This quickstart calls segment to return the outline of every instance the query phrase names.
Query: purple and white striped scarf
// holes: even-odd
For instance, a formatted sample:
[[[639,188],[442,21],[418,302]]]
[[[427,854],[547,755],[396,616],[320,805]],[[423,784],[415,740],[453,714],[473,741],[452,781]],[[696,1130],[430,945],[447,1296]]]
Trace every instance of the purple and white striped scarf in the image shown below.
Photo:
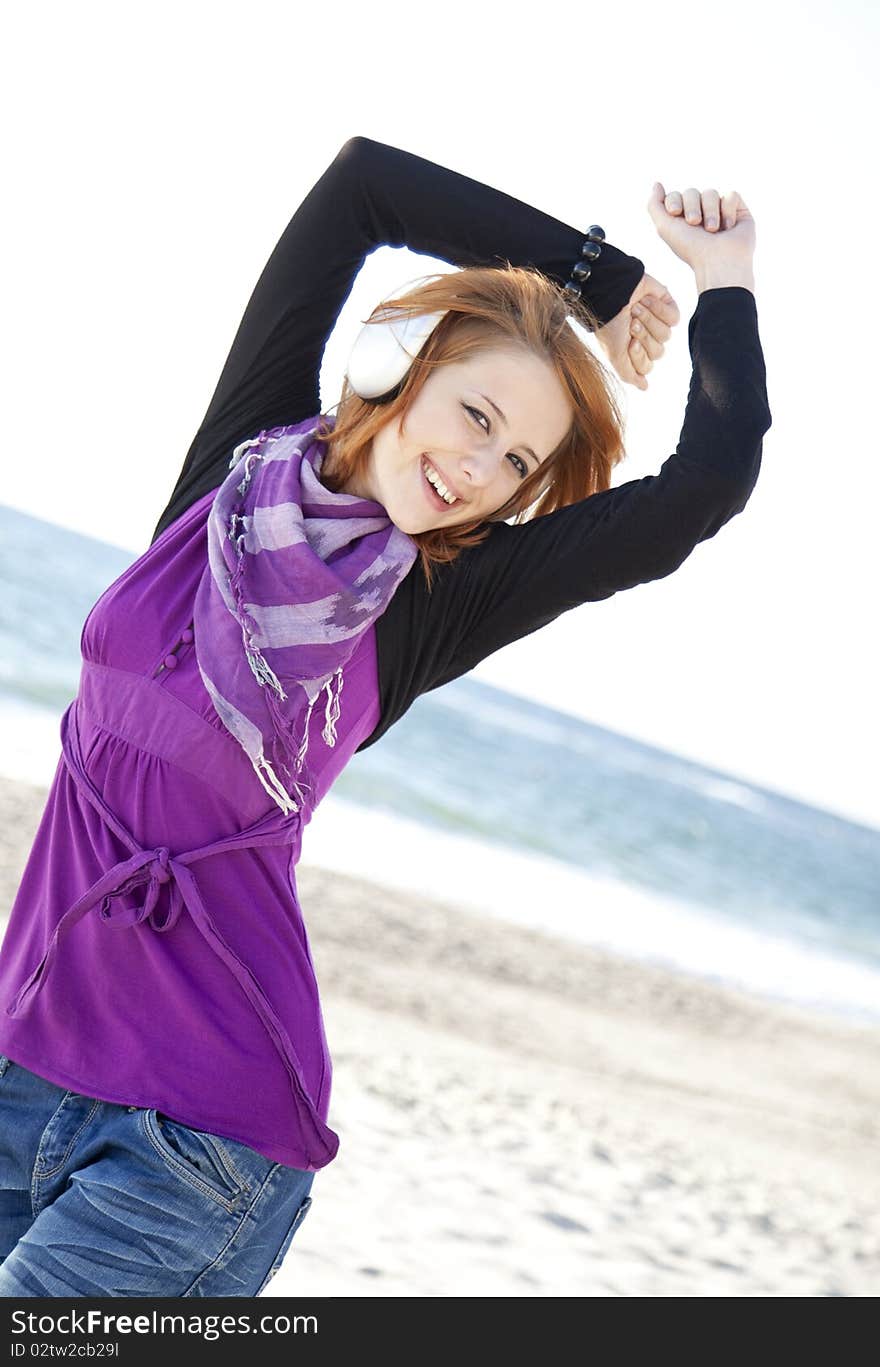
[[[230,462],[230,473],[218,490],[208,520],[208,564],[196,590],[193,634],[200,673],[220,720],[247,753],[262,784],[284,813],[300,810],[306,782],[310,719],[322,690],[326,695],[323,742],[335,746],[344,668],[364,631],[381,615],[418,553],[417,543],[395,525],[379,502],[330,491],[318,480],[326,448],[315,440],[320,414],[298,424],[267,429],[236,447]],[[333,428],[334,418],[323,417],[324,427]]]

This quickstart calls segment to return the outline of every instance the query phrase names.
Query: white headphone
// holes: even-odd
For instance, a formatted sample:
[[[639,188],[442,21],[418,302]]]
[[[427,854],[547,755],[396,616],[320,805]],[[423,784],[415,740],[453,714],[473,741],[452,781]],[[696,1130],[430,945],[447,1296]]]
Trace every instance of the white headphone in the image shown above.
[[[377,399],[393,390],[405,377],[413,361],[423,348],[427,340],[446,313],[442,311],[416,316],[398,316],[387,321],[369,322],[361,328],[350,353],[346,370],[346,376],[351,387],[358,396],[365,399]]]
[[[377,400],[394,390],[405,377],[413,361],[418,355],[446,312],[442,311],[416,316],[399,316],[386,321],[374,321],[363,325],[350,352],[345,374],[351,387],[358,396],[364,399]],[[572,319],[568,317],[566,321],[578,335]],[[383,301],[376,307],[381,309]]]

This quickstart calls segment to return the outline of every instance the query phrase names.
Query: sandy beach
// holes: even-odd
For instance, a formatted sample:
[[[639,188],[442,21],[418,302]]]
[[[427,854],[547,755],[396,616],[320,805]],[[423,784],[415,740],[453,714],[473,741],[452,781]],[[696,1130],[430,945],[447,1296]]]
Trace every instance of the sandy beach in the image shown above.
[[[335,1069],[329,1122],[342,1138],[337,1160],[316,1175],[311,1208],[266,1295],[441,1296],[876,1296],[880,1290],[880,1030],[779,1005],[304,864],[298,877]],[[45,802],[45,789],[0,778],[0,912],[5,920]]]

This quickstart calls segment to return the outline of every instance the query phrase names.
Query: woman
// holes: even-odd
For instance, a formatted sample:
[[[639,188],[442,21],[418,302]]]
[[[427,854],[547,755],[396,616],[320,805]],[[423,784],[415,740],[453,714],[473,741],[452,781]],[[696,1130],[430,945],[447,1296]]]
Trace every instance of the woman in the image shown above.
[[[648,209],[662,239],[694,269],[700,299],[688,329],[694,370],[679,448],[657,475],[609,488],[609,473],[622,454],[620,418],[603,368],[565,322],[570,311],[592,328],[617,374],[641,388],[679,316],[675,302],[635,259],[496,190],[393,147],[351,138],[296,212],[257,283],[207,413],[149,549],[98,599],[83,628],[81,689],[61,722],[62,754],[0,951],[0,1295],[257,1296],[279,1265],[308,1207],[315,1172],[333,1160],[340,1140],[327,1124],[331,1067],[295,878],[302,828],[351,755],[376,741],[416,698],[576,605],[667,574],[746,505],[757,476],[769,415],[751,272],[755,225],[738,195],[653,193]],[[385,304],[358,339],[336,417],[320,414],[318,379],[323,346],[367,252],[382,244],[404,245],[461,267]],[[414,327],[415,346],[395,350],[393,327]]]

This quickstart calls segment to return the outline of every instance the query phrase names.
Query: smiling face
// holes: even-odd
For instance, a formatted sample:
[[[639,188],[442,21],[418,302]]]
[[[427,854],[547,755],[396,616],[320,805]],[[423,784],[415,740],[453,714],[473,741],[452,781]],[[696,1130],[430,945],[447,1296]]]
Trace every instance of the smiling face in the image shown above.
[[[514,495],[525,477],[542,464],[568,434],[573,418],[572,404],[551,364],[527,351],[496,348],[432,370],[398,431],[398,417],[391,420],[373,437],[368,464],[363,474],[347,482],[344,491],[378,501],[399,528],[410,535],[480,519],[488,519]],[[450,504],[430,481],[440,482],[454,502]]]

